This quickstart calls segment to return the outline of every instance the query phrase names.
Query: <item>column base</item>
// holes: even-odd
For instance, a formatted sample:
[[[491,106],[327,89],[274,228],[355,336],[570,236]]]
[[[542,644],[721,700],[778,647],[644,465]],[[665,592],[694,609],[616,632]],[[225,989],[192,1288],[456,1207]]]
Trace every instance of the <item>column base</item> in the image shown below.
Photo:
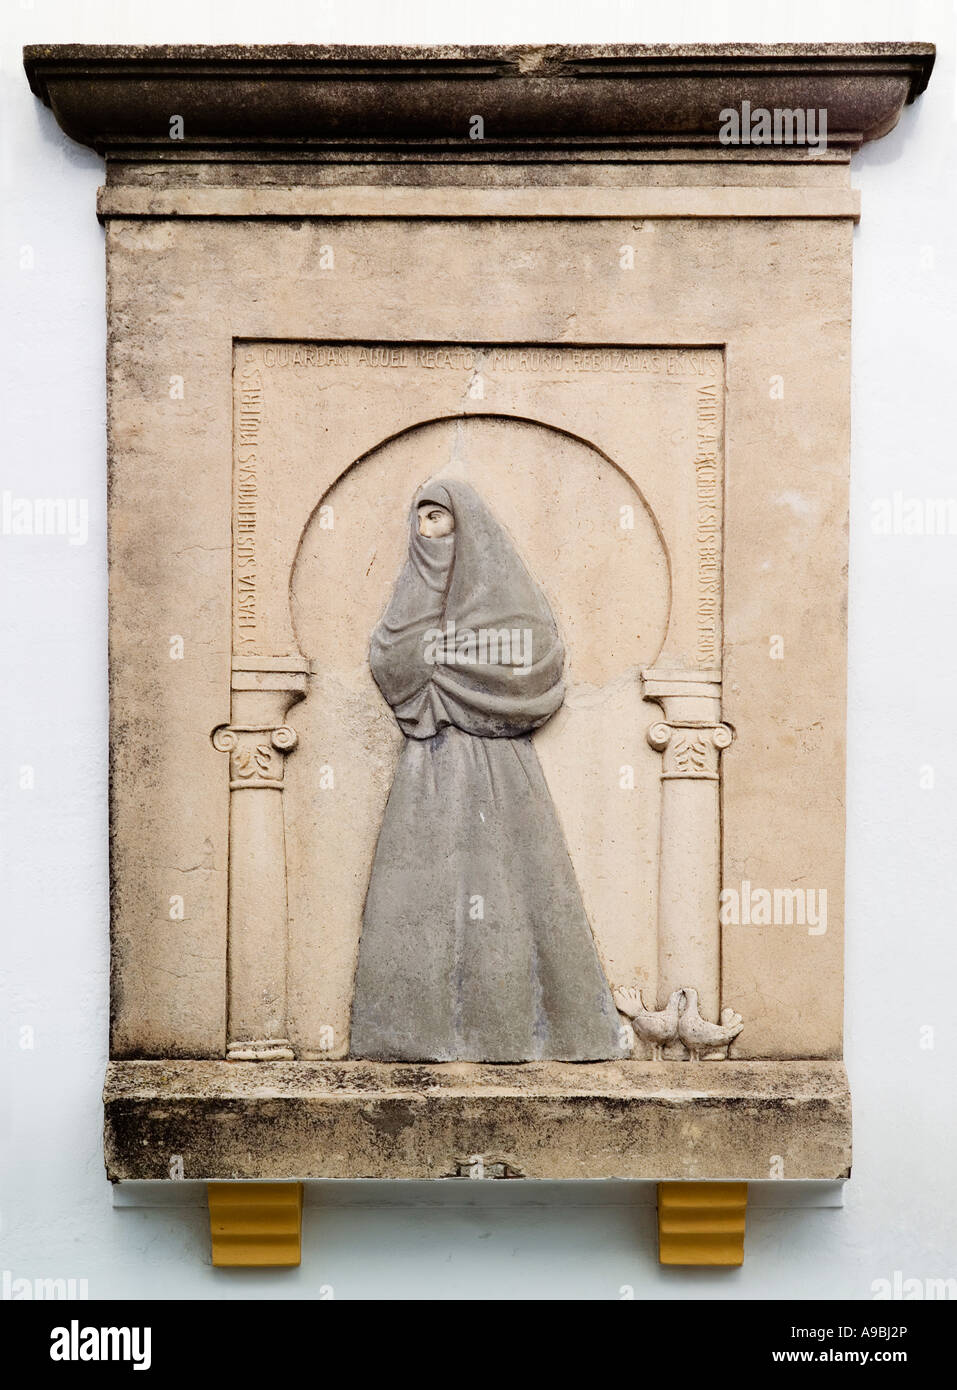
[[[232,1042],[227,1045],[226,1061],[288,1061],[295,1060],[295,1053],[288,1039],[258,1039],[244,1042]]]

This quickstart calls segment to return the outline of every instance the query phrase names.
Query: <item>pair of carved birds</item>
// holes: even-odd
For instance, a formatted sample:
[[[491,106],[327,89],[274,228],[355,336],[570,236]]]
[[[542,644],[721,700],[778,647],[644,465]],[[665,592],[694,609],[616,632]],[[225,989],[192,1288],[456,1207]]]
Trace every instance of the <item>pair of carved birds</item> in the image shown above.
[[[722,1010],[718,1024],[700,1017],[698,1005],[698,991],[692,987],[673,991],[665,1008],[660,1011],[648,1010],[644,1007],[639,988],[630,987],[613,991],[617,1009],[632,1019],[638,1035],[652,1046],[652,1060],[662,1060],[663,1048],[678,1039],[685,1045],[692,1060],[698,1061],[711,1050],[728,1045],[743,1028],[742,1017],[729,1007]]]

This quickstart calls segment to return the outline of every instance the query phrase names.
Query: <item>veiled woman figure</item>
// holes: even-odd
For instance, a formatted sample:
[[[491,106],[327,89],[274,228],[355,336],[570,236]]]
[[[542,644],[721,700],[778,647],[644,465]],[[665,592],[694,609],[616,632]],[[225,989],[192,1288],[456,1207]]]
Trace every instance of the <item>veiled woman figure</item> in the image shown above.
[[[385,1060],[521,1062],[535,1059],[594,1060],[627,1056],[611,994],[602,970],[563,836],[531,736],[562,704],[564,649],[549,605],[502,528],[473,489],[461,481],[441,478],[419,488],[412,505],[408,557],[370,646],[371,673],[406,737],[381,826],[365,904],[352,1009],[351,1056]]]

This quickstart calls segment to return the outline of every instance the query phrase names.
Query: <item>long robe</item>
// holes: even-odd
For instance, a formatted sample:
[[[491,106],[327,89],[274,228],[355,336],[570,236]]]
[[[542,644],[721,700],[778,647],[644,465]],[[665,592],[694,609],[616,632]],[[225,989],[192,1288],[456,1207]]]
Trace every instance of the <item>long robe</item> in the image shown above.
[[[538,1059],[593,1060],[627,1056],[612,996],[600,964],[569,855],[530,735],[561,706],[564,648],[545,596],[525,568],[507,535],[475,492],[462,481],[447,479],[425,484],[413,501],[408,558],[370,645],[371,672],[406,738],[381,826],[365,904],[352,1008],[351,1056],[382,1060],[519,1062]],[[417,533],[417,507],[428,500],[448,508],[456,521],[452,536],[429,539]]]

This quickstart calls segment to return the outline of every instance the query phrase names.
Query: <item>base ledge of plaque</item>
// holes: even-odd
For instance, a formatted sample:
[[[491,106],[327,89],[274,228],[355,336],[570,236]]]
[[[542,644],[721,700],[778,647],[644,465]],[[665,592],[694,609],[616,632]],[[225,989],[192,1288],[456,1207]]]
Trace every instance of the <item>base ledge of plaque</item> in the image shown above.
[[[356,1061],[235,1063],[201,1060],[111,1061],[105,1086],[107,1174],[112,1181],[169,1178],[172,1161],[186,1179],[448,1178],[460,1176],[480,1158],[486,1175],[534,1179],[623,1179],[677,1181],[846,1178],[852,1161],[850,1099],[845,1068],[840,1061],[782,1061],[539,1063],[517,1065],[378,1063]]]

